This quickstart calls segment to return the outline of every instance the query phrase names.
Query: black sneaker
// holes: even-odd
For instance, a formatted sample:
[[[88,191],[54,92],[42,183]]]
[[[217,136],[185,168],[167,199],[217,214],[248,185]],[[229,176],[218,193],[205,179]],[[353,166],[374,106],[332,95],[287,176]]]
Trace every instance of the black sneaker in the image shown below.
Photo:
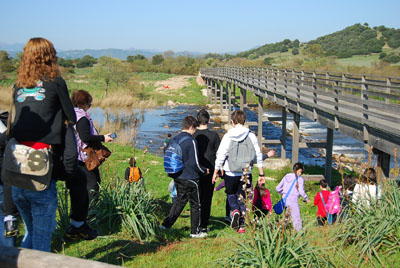
[[[80,239],[91,240],[95,239],[98,235],[98,232],[95,230],[90,228],[86,221],[81,227],[77,228],[72,225],[71,225],[67,228],[66,235],[65,233],[66,238],[73,240]]]
[[[8,238],[10,237],[17,236],[19,234],[17,220],[9,220],[4,222],[4,227],[5,233],[4,231],[4,236]]]

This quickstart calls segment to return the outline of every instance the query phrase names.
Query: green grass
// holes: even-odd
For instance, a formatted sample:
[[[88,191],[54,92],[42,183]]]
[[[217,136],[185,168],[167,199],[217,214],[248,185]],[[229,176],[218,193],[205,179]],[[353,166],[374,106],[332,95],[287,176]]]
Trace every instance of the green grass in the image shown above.
[[[379,54],[373,54],[369,55],[361,55],[353,56],[349,58],[337,59],[338,64],[344,66],[352,66],[369,67],[374,66],[372,65],[376,62],[377,64],[380,60],[379,59]]]
[[[140,92],[145,95],[144,100],[154,100],[156,105],[165,105],[168,100],[175,102],[199,105],[204,105],[206,102],[206,97],[202,96],[201,89],[204,87],[198,86],[194,78],[189,79],[190,85],[182,89],[176,90],[170,90],[165,94],[161,94],[155,90],[155,82],[169,79],[177,75],[172,74],[144,72],[140,73],[130,73],[129,76],[136,79],[135,83],[144,83]],[[100,100],[105,98],[104,83],[92,77],[93,68],[85,68],[79,69],[75,68],[75,73],[64,75],[70,92],[72,92],[81,89],[88,91],[93,97],[96,105],[96,100]],[[118,105],[118,99],[125,95],[132,95],[140,99],[139,93],[134,90],[129,90],[126,86],[122,85],[118,86],[112,83],[107,94],[111,97],[115,93],[119,98],[113,102]],[[131,106],[135,106],[134,102]]]
[[[136,76],[140,78],[140,80],[145,81],[156,81],[165,80],[176,76],[178,75],[173,74],[159,73],[147,72],[144,72],[140,73],[133,73],[133,76]]]
[[[251,237],[249,228],[245,235],[240,235],[230,229],[224,222],[225,212],[225,200],[226,196],[223,189],[214,193],[210,223],[209,238],[197,240],[189,239],[190,229],[190,212],[188,204],[170,231],[159,232],[156,236],[142,242],[129,234],[121,224],[119,228],[99,228],[100,236],[92,241],[85,241],[65,242],[59,232],[54,235],[52,250],[60,254],[131,267],[218,267],[227,266],[232,255],[238,247],[237,241],[250,241]],[[318,182],[305,182],[305,188],[312,204],[299,201],[305,232],[297,239],[305,239],[310,247],[324,250],[326,256],[330,256],[331,260],[338,267],[351,267],[349,263],[354,265],[359,262],[358,248],[353,245],[343,247],[340,241],[336,240],[334,234],[341,227],[337,225],[322,228],[316,226],[316,209],[313,205],[314,197],[319,190]],[[144,174],[145,186],[148,192],[156,199],[161,211],[159,221],[161,222],[168,212],[171,204],[168,188],[170,180],[163,171],[163,158],[136,149],[137,162]],[[122,146],[114,144],[107,144],[112,152],[111,156],[100,168],[103,185],[123,178],[129,159],[133,154],[133,149],[129,146]],[[272,203],[276,203],[281,197],[274,191],[276,186],[284,175],[290,171],[290,166],[280,170],[265,170],[265,175],[278,179],[274,181],[266,180],[266,187],[270,190]],[[400,259],[400,254],[383,257],[386,267],[395,267]],[[314,167],[306,167],[306,174],[321,174],[324,170]],[[274,220],[279,220],[281,216],[273,216],[269,221],[272,225]],[[339,172],[333,172],[334,179],[340,177]],[[361,267],[370,267],[370,263],[361,263]],[[253,176],[257,177],[258,169],[253,169]],[[59,189],[63,182],[58,182]]]

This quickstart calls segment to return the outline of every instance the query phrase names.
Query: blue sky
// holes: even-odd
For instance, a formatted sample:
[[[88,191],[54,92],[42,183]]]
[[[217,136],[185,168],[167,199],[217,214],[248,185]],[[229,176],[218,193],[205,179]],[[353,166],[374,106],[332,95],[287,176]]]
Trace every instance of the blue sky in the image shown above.
[[[118,48],[123,49],[132,48],[181,51],[216,52],[220,53],[244,51],[263,44],[281,41],[286,38],[309,41],[323,35],[337,31],[356,23],[367,23],[371,26],[384,25],[388,27],[400,28],[399,9],[400,11],[400,0],[341,0],[329,1],[317,0],[255,1],[219,0],[185,1],[165,0],[161,1],[149,0],[70,0],[66,1],[48,0],[0,0],[1,13],[0,20],[0,43],[24,43],[31,37],[44,37],[52,41],[58,50]]]

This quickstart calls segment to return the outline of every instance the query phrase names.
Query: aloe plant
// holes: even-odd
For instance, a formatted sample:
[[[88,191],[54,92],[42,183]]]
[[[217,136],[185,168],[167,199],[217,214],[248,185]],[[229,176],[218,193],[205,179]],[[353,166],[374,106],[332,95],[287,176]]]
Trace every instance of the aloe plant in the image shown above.
[[[283,224],[280,225],[268,220],[263,220],[255,233],[253,238],[249,240],[236,240],[238,247],[234,252],[233,256],[229,257],[229,265],[232,267],[243,267],[247,266],[254,267],[328,267],[333,266],[328,257],[323,254],[324,249],[312,247],[304,237],[304,232],[294,232],[284,228]]]
[[[150,194],[144,190],[143,184],[130,184],[120,180],[116,180],[115,182],[101,186],[99,200],[95,208],[92,212],[95,216],[95,222],[99,225],[105,225],[109,230],[114,230],[122,225],[126,233],[137,238],[142,241],[154,236],[158,227],[157,204]]]

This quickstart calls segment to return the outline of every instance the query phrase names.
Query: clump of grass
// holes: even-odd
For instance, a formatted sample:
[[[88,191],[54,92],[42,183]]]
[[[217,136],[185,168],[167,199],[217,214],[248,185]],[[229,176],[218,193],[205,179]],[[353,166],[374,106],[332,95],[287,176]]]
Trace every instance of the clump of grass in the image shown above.
[[[337,230],[337,237],[341,242],[343,246],[357,245],[359,253],[359,258],[358,267],[364,262],[369,262],[375,267],[377,262],[384,266],[382,259],[382,255],[398,254],[400,247],[400,189],[395,181],[388,180],[381,183],[382,189],[382,198],[374,204],[370,206],[361,206],[355,207],[355,212],[341,224]]]
[[[91,212],[94,216],[94,222],[101,227],[101,225],[105,225],[110,230],[114,231],[122,226],[125,232],[141,241],[147,240],[155,236],[159,221],[157,213],[158,209],[156,201],[149,193],[145,191],[143,183],[130,184],[125,182],[120,179],[116,179],[116,180],[101,187],[99,195],[99,199],[93,211]]]
[[[312,247],[304,237],[304,232],[293,232],[289,229],[285,229],[285,224],[277,224],[274,222],[263,220],[251,239],[245,240],[236,240],[238,247],[234,252],[233,256],[230,256],[227,261],[230,267],[318,267],[326,267],[333,266],[329,258],[322,253],[326,249]]]
[[[66,230],[70,223],[70,217],[69,212],[70,214],[69,201],[69,191],[65,185],[65,183],[62,183],[58,188],[58,202],[57,211],[58,215],[57,220],[57,225],[55,233],[56,236],[61,237],[63,236],[66,231]]]

